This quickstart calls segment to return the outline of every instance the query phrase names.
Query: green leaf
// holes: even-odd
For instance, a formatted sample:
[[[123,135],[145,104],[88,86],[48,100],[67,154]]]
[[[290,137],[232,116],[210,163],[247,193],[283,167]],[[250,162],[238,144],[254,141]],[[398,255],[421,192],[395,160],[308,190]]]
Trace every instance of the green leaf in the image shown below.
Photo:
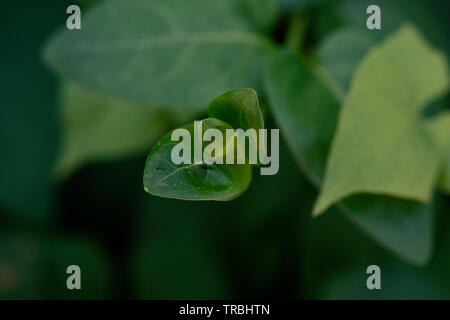
[[[335,127],[339,109],[339,104],[331,93],[323,83],[311,73],[292,51],[285,50],[273,55],[264,76],[266,90],[276,122],[280,126],[280,130],[297,159],[302,169],[316,186],[320,185],[322,178],[328,150]]]
[[[406,25],[369,53],[355,73],[350,91],[344,103],[328,161],[324,183],[314,209],[314,215],[319,214],[338,200],[359,193],[379,194],[424,202],[430,202],[433,189],[441,163],[440,152],[422,114],[422,109],[426,103],[436,98],[446,91],[448,87],[447,65],[444,57],[429,47],[425,41],[413,27]]]
[[[95,91],[124,99],[151,105],[162,105],[170,107],[204,108],[210,97],[235,87],[258,87],[261,66],[273,44],[259,32],[275,13],[274,6],[266,5],[256,6],[253,0],[249,4],[246,11],[241,12],[245,2],[234,0],[173,0],[169,2],[154,0],[134,0],[130,1],[112,0],[103,2],[83,15],[82,31],[70,31],[65,28],[55,35],[48,44],[44,53],[47,61],[59,73]]]
[[[247,21],[248,25],[253,27],[254,31],[265,34],[269,34],[271,31],[271,29],[276,21],[278,13],[278,5],[277,0],[227,0],[230,1],[234,1],[234,5],[233,10],[236,14],[240,15],[243,20]]]
[[[242,129],[245,131],[248,129],[255,129],[257,138],[254,143],[256,146],[249,141],[249,148],[254,148],[259,152],[260,143],[258,130],[264,128],[264,119],[260,108],[256,91],[249,88],[243,88],[229,91],[213,99],[210,103],[208,113],[210,117],[219,119],[231,125],[235,129]],[[244,150],[238,149],[237,153],[245,154],[246,159],[248,160],[248,153]],[[260,164],[260,160],[258,155],[258,164]]]
[[[260,109],[256,91],[252,89],[238,89],[236,90],[232,90],[218,96],[211,101],[209,106],[208,113],[210,117],[219,119],[229,124],[234,128],[242,128],[244,131],[250,128],[257,130],[264,128],[264,120]]]
[[[147,159],[143,177],[144,189],[149,193],[157,196],[187,200],[230,200],[235,198],[245,191],[250,184],[252,175],[251,166],[247,164],[214,164],[210,165],[202,164],[195,164],[191,155],[192,163],[175,165],[171,160],[171,154],[172,150],[179,142],[175,141],[171,141],[172,130],[157,142],[157,143],[152,149]],[[202,133],[211,127],[222,131],[224,138],[226,129],[231,129],[230,125],[218,119],[209,118],[202,121]],[[194,124],[189,124],[181,127],[190,131],[192,151],[194,150]]]
[[[358,64],[369,50],[379,39],[367,31],[362,31],[356,28],[347,27],[336,31],[326,38],[319,48],[318,53],[318,61],[320,65],[318,71],[323,80],[329,87],[340,102],[344,97],[350,84],[351,77]],[[445,156],[447,160],[444,160],[444,172],[441,183],[444,191],[450,192],[450,161],[450,146],[450,137],[448,137],[450,130],[443,129],[450,127],[445,120],[446,116],[442,115],[435,125],[430,125],[430,129],[435,131],[437,142]],[[436,110],[445,108],[447,96],[437,101],[433,101],[433,108],[438,109]]]
[[[429,261],[431,256],[433,247],[434,215],[434,205],[417,203],[417,202],[379,195],[371,195],[363,194],[349,197],[338,203],[338,208],[352,221],[368,234],[375,240],[406,260],[418,265],[422,265]]]
[[[284,137],[303,171],[317,187],[321,185],[328,152],[338,119],[339,103],[326,86],[332,80],[340,83],[327,75],[325,83],[321,80],[325,77],[316,77],[294,53],[289,51],[281,51],[273,56],[264,75],[264,82],[273,113]],[[354,198],[339,205],[339,209],[352,221],[383,245],[398,255],[409,261],[420,264],[426,262],[430,256],[432,245],[432,212],[430,206],[422,206],[416,203],[389,197],[377,196],[366,196],[362,199]],[[383,210],[388,212],[395,211],[395,217],[384,217]]]
[[[60,157],[56,167],[56,173],[61,176],[66,176],[81,165],[92,160],[102,160],[121,157],[146,149],[170,124],[167,116],[164,116],[162,112],[151,109],[144,106],[106,97],[99,96],[72,83],[65,82],[62,88],[62,117],[64,132]]]

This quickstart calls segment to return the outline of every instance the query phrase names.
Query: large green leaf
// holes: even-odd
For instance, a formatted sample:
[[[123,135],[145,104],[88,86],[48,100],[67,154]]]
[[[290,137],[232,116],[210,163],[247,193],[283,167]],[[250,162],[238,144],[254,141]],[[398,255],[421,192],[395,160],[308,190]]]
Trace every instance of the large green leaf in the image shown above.
[[[164,197],[181,199],[186,200],[230,200],[238,196],[247,189],[251,181],[251,166],[247,164],[218,164],[216,163],[209,165],[202,163],[196,164],[191,153],[191,164],[174,164],[171,158],[172,149],[180,142],[171,140],[172,130],[157,142],[149,154],[144,171],[143,181],[145,190],[151,194]],[[225,130],[233,128],[230,125],[220,120],[212,118],[202,120],[202,135],[207,130],[211,128],[220,130],[225,138]],[[194,124],[189,124],[180,128],[189,130],[191,142],[190,142],[192,153],[194,152],[195,135],[194,132]]]
[[[359,193],[381,194],[424,202],[430,202],[435,181],[442,161],[440,151],[422,113],[423,106],[447,91],[448,83],[446,59],[439,53],[431,49],[412,26],[405,26],[389,38],[382,44],[370,52],[355,72],[350,91],[345,99],[328,161],[324,183],[314,209],[314,214],[318,214],[340,199]],[[449,128],[441,127],[447,132]]]
[[[325,82],[319,80],[293,52],[283,51],[273,56],[265,74],[264,80],[272,110],[284,136],[304,172],[318,188],[321,184],[327,156],[338,117],[338,99],[333,96],[328,88],[331,82],[343,88],[347,86],[345,82],[347,77],[333,77],[333,72],[323,76],[326,69],[322,70],[322,78]],[[413,202],[382,196],[366,197],[359,199],[355,197],[339,205],[340,209],[354,222],[379,242],[397,254],[410,261],[417,263],[424,263],[430,256],[432,245],[432,212],[430,206],[422,206]],[[340,64],[354,68],[357,64],[343,61]],[[396,213],[391,217],[385,217],[383,211]],[[356,56],[348,55],[349,59],[353,60]],[[340,73],[349,74],[352,70]],[[338,38],[342,36],[331,36]]]
[[[66,175],[87,161],[115,158],[126,155],[146,149],[169,125],[168,117],[158,111],[139,105],[115,99],[99,96],[72,83],[65,83],[62,88],[62,117],[64,130],[61,154],[56,168],[58,175]]]
[[[281,132],[297,159],[303,170],[314,183],[318,187],[322,179],[329,145],[334,131],[339,110],[339,103],[323,83],[309,71],[293,52],[287,50],[279,52],[272,57],[265,74],[265,85],[273,113]]]
[[[45,58],[57,72],[95,91],[133,101],[154,105],[164,105],[169,107],[204,108],[210,97],[236,87],[258,87],[261,66],[272,45],[261,33],[265,26],[270,23],[275,12],[270,0],[257,3],[253,0],[238,1],[234,0],[174,0],[170,1],[146,0],[134,0],[130,1],[112,0],[101,3],[83,16],[82,31],[70,31],[65,28],[54,36],[48,44],[45,51]]]

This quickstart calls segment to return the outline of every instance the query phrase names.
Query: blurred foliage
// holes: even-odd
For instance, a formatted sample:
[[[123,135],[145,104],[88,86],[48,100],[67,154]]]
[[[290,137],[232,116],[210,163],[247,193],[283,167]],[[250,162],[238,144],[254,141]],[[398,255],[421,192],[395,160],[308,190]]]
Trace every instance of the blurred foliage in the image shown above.
[[[110,159],[125,154],[131,154],[147,148],[150,143],[163,132],[162,130],[170,124],[169,116],[142,106],[97,96],[76,85],[65,83],[62,89],[62,112],[64,128],[63,147],[60,158],[56,167],[57,174],[64,176],[69,174],[75,169],[86,161]]]
[[[417,161],[421,174],[436,172],[428,184],[413,173],[408,188],[427,188],[426,204],[382,194],[364,194],[342,200],[317,218],[310,217],[324,176],[331,143],[336,146],[335,129],[347,124],[348,97],[356,94],[357,85],[371,83],[378,88],[377,71],[391,80],[400,75],[387,63],[380,63],[368,78],[360,79],[375,52],[379,54],[398,34],[399,28],[408,22],[426,49],[402,41],[390,43],[402,52],[399,63],[411,63],[407,70],[420,76],[403,74],[405,81],[394,91],[414,100],[418,93],[434,83],[440,73],[448,73],[448,66],[430,68],[429,55],[447,56],[450,45],[447,1],[377,1],[381,8],[382,30],[368,31],[365,26],[369,1],[285,0],[204,0],[132,1],[104,0],[74,1],[82,7],[82,31],[65,30],[66,7],[74,2],[65,1],[0,2],[1,71],[0,142],[0,299],[157,298],[258,298],[361,299],[450,298],[450,222],[448,122],[443,114],[449,110],[448,85],[437,95],[414,104],[428,112],[419,124],[432,123],[428,149],[440,150],[436,166]],[[160,198],[146,194],[141,186],[146,154],[161,135],[176,127],[205,117],[209,99],[232,88],[255,87],[259,96],[267,128],[281,128],[280,171],[275,177],[255,174],[247,192],[230,202],[192,202]],[[395,128],[412,116],[409,111],[401,112],[396,104],[377,103],[378,116],[399,112],[398,117],[389,118]],[[66,290],[66,268],[75,263],[82,269],[82,291]],[[379,264],[382,274],[382,291],[366,290],[367,265]],[[400,160],[396,147],[382,156],[395,155],[399,170],[407,170],[406,160]],[[357,104],[367,107],[365,94],[358,95]],[[378,157],[374,144],[366,147]],[[384,59],[396,59],[395,52]],[[377,92],[385,101],[388,94]]]
[[[275,7],[270,4],[271,0],[225,0],[192,0],[188,2],[184,0],[171,0],[170,2],[135,0],[131,3],[115,0],[105,1],[88,12],[83,20],[83,32],[68,32],[64,29],[51,39],[45,50],[45,58],[55,70],[95,91],[150,105],[154,107],[159,105],[189,109],[201,109],[210,98],[218,95],[231,88],[248,87],[257,88],[259,73],[263,62],[271,47],[270,41],[261,35],[261,21],[270,22]],[[248,5],[243,12],[243,2]]]

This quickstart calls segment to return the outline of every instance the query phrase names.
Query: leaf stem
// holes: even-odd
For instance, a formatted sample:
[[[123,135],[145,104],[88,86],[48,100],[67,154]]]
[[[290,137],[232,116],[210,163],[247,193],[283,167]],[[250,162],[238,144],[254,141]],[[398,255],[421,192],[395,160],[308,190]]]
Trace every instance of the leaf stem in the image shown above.
[[[289,24],[287,36],[286,41],[287,46],[296,51],[301,49],[306,32],[309,21],[308,16],[303,12],[299,13],[294,13],[291,17]]]

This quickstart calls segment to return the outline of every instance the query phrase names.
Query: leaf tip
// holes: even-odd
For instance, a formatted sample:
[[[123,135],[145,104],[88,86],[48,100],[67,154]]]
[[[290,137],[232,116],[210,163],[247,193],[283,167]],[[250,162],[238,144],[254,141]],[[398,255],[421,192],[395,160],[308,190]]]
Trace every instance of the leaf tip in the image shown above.
[[[319,207],[315,206],[314,206],[311,216],[314,218],[318,217],[319,215],[323,213],[323,209],[322,211]]]
[[[330,200],[325,198],[320,194],[313,207],[312,216],[314,218],[324,213],[335,201],[330,201]]]

